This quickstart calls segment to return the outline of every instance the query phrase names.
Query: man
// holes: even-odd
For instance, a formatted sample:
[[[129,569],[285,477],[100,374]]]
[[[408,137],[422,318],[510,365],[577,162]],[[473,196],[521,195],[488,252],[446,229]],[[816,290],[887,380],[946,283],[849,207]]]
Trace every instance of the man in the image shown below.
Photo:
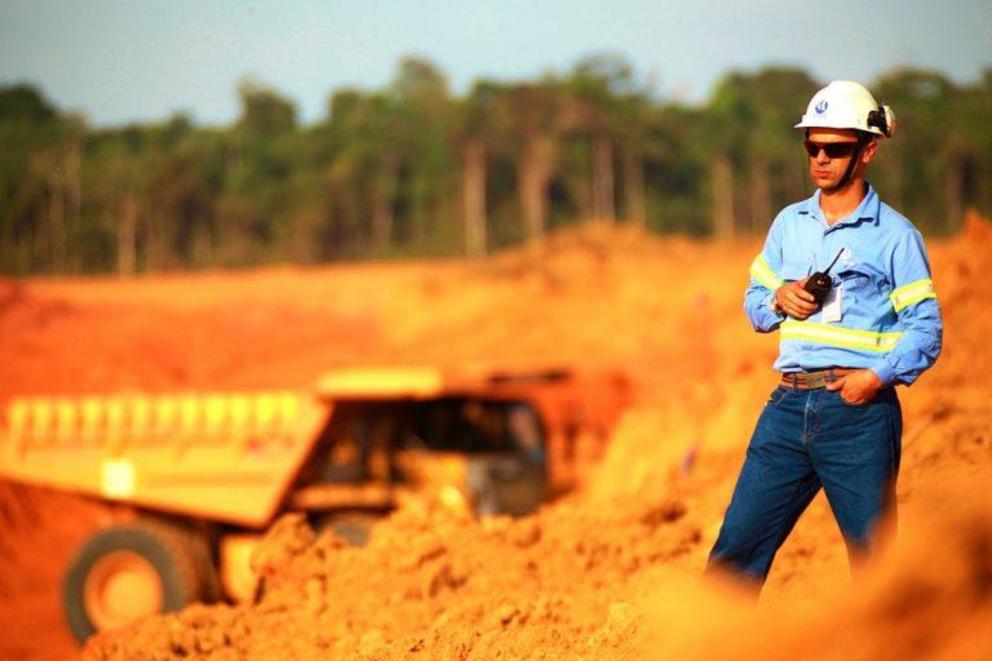
[[[865,173],[875,156],[879,138],[892,136],[895,121],[889,107],[878,105],[868,90],[854,82],[835,81],[815,94],[797,127],[805,130],[810,176],[817,190],[811,198],[785,208],[773,222],[763,248],[750,267],[751,280],[745,296],[745,311],[756,332],[780,331],[780,354],[774,366],[783,376],[759,418],[719,536],[710,556],[708,569],[723,568],[753,580],[760,590],[776,553],[815,494],[823,487],[854,563],[870,549],[881,515],[894,506],[894,485],[900,461],[901,413],[894,385],[911,383],[936,360],[941,348],[942,324],[922,238],[911,222],[880,201],[877,193],[865,180]],[[825,271],[836,260],[829,274],[830,290],[821,303],[806,287],[812,273]]]

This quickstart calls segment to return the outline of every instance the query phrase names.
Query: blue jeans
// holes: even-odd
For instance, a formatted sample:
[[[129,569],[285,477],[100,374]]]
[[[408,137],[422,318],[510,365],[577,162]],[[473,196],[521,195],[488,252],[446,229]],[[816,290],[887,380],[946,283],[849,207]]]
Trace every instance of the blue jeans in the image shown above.
[[[853,560],[869,550],[874,529],[883,513],[895,507],[894,488],[900,461],[901,439],[901,410],[894,388],[885,388],[868,404],[857,406],[845,403],[837,392],[820,389],[803,390],[780,386],[772,394],[757,423],[719,537],[710,554],[708,569],[723,567],[763,584],[775,555],[814,496],[823,487]]]

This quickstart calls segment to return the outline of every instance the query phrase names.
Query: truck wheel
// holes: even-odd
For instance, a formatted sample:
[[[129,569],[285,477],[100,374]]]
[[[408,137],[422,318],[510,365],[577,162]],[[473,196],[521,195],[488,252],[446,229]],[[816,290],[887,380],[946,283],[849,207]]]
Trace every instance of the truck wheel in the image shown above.
[[[152,521],[138,521],[106,529],[93,535],[81,549],[66,575],[63,598],[64,612],[71,631],[81,643],[95,632],[118,628],[143,617],[167,611],[179,610],[202,596],[202,577],[198,568],[196,552],[183,532],[171,526]]]
[[[200,583],[200,600],[206,603],[214,603],[220,601],[224,596],[220,580],[209,542],[203,535],[193,535],[192,543],[199,573]]]

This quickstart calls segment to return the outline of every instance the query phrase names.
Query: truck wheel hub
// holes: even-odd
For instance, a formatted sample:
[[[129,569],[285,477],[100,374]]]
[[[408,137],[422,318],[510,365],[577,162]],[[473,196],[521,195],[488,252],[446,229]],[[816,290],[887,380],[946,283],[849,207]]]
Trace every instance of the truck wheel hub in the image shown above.
[[[131,551],[115,551],[104,556],[94,563],[85,581],[84,596],[87,614],[97,631],[121,627],[140,618],[161,612],[163,604],[163,588],[161,579],[152,564],[139,554]]]

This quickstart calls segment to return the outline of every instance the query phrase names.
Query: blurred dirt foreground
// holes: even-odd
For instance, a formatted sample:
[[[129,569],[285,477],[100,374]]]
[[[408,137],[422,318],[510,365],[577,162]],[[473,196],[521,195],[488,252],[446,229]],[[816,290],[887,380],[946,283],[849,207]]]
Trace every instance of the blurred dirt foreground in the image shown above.
[[[622,367],[635,383],[636,402],[623,419],[601,464],[582,489],[526,518],[473,522],[441,508],[403,509],[375,528],[367,548],[348,548],[330,533],[319,536],[292,515],[278,521],[254,559],[264,579],[254,604],[195,606],[90,640],[86,658],[611,659],[627,658],[786,659],[992,658],[992,394],[991,375],[992,225],[972,215],[957,237],[928,243],[947,333],[938,366],[902,395],[905,425],[898,532],[872,565],[852,578],[841,537],[821,494],[780,553],[759,605],[730,586],[706,584],[699,578],[734,483],[753,424],[775,382],[777,336],[752,333],[742,311],[743,291],[757,242],[699,243],[677,238],[658,239],[633,229],[591,224],[479,262],[449,261],[169,276],[134,280],[34,280],[0,285],[0,399],[19,394],[296,386],[309,383],[324,369],[341,365],[452,364],[485,360]],[[64,657],[75,650],[59,619],[57,591],[67,552],[100,520],[100,509],[66,496],[0,484],[0,594],[6,628],[0,656]]]

